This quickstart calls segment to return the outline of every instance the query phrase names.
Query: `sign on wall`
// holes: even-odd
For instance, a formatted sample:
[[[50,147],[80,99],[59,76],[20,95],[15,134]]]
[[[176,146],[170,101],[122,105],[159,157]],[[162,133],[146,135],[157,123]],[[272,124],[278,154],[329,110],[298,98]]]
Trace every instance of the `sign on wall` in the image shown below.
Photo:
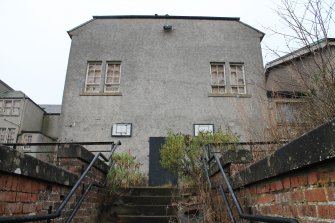
[[[212,124],[194,124],[194,136],[199,136],[197,135],[201,132],[206,133],[213,133],[214,131],[214,125]]]
[[[131,137],[132,131],[132,124],[130,123],[117,123],[113,125],[112,130],[112,136],[116,136],[121,137],[119,136],[126,137]]]

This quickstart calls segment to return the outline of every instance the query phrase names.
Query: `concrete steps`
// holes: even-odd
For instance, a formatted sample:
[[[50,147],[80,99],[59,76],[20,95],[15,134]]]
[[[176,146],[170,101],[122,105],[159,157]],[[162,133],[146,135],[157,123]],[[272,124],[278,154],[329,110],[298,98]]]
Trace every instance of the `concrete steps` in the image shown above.
[[[168,223],[177,222],[175,215],[176,210],[172,203],[174,199],[178,199],[178,190],[173,188],[154,188],[144,187],[142,188],[128,188],[121,191],[121,196],[114,200],[109,204],[105,205],[104,210],[104,215],[103,219],[100,223]]]

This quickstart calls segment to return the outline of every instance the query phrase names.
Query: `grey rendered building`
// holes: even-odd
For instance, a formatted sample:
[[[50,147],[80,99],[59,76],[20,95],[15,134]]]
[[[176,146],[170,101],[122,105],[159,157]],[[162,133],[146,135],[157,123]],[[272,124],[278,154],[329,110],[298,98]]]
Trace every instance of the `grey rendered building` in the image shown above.
[[[170,131],[193,135],[200,131],[209,131],[228,128],[241,136],[241,141],[246,141],[264,135],[264,112],[266,112],[266,93],[260,42],[264,34],[235,18],[211,17],[157,16],[94,16],[93,19],[73,29],[68,32],[72,40],[69,58],[62,105],[60,141],[122,141],[122,151],[129,151],[144,163],[143,169],[146,173],[149,168],[149,158],[150,142],[157,137],[164,137]],[[91,147],[90,150],[103,149],[98,147]]]

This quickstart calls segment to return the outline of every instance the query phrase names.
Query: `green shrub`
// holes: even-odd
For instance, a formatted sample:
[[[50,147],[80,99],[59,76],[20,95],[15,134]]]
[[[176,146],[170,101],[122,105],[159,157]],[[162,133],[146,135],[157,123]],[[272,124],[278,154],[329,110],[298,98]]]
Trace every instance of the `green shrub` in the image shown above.
[[[144,179],[144,175],[140,171],[140,166],[142,165],[141,163],[136,161],[136,157],[132,156],[130,153],[124,152],[122,153],[115,153],[112,158],[112,164],[110,169],[108,173],[108,184],[111,191],[112,192],[116,192],[120,188],[139,185],[143,184]]]
[[[161,166],[178,175],[182,179],[198,179],[202,172],[202,166],[201,157],[203,153],[202,147],[211,144],[211,149],[218,151],[223,152],[230,149],[236,149],[236,145],[233,144],[238,142],[238,138],[234,133],[233,135],[230,131],[224,132],[220,130],[217,132],[212,134],[208,133],[201,133],[197,136],[193,137],[189,135],[185,135],[180,133],[175,133],[169,132],[165,143],[162,147],[160,152],[161,160]],[[227,143],[234,143],[231,145],[227,145]]]

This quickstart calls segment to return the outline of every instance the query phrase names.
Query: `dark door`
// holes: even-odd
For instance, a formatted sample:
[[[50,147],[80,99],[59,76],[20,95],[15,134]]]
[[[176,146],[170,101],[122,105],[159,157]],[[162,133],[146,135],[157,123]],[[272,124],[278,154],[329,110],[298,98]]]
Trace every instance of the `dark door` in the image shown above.
[[[172,185],[176,185],[177,183],[177,177],[167,170],[161,167],[160,162],[160,150],[162,146],[165,142],[165,138],[163,137],[150,137],[149,140],[149,186],[153,186]]]

